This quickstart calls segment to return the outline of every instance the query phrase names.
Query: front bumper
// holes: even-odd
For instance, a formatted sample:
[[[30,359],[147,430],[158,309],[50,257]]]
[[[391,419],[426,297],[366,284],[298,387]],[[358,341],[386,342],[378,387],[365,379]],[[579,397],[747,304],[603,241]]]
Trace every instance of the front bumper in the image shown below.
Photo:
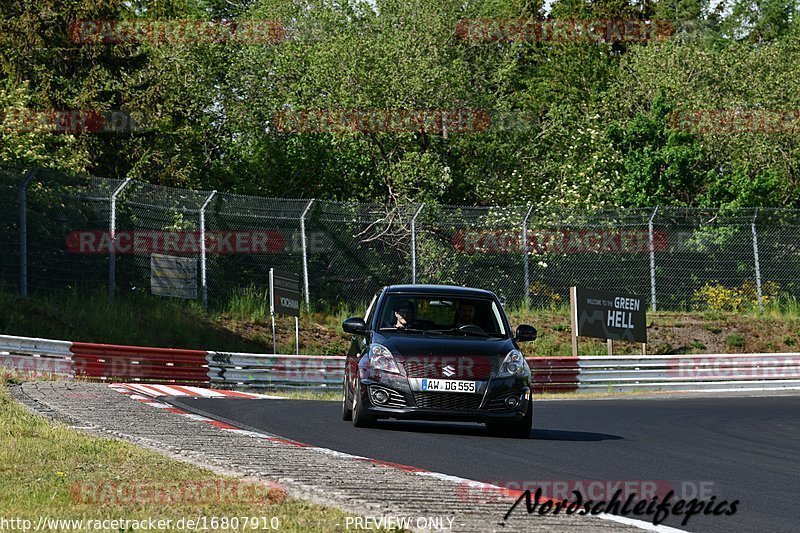
[[[429,420],[491,422],[513,422],[523,419],[532,400],[530,382],[525,378],[494,378],[478,382],[478,393],[434,392],[422,392],[409,386],[409,381],[404,376],[369,376],[360,378],[360,401],[370,415],[377,418],[391,418],[405,420]],[[381,405],[376,400],[375,394],[376,390],[384,390],[390,399]],[[517,398],[517,405],[510,409],[504,401],[510,396]]]

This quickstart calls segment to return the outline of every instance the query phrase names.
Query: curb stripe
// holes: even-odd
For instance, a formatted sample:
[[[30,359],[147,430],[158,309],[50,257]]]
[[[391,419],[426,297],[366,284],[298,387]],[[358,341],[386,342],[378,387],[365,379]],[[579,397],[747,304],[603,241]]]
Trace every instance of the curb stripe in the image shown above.
[[[207,422],[207,423],[215,426],[219,428],[229,430],[234,430],[239,428],[236,428],[236,427],[226,423],[218,421],[212,419]]]
[[[280,437],[272,436],[238,428],[229,424],[191,413],[180,412],[180,416],[203,422],[224,430],[254,437],[281,444],[310,449],[324,454],[366,462],[379,466],[403,471],[409,474],[429,477],[457,484],[468,484],[472,487],[479,487],[483,489],[495,490],[499,493],[516,499],[523,495],[524,491],[513,489],[509,489],[490,484],[402,464],[357,456]],[[592,517],[632,526],[647,531],[662,533],[688,533],[687,531],[663,525],[655,525],[650,522],[611,514],[601,513]],[[171,409],[181,410],[168,405],[148,400],[137,400],[143,403],[170,412],[176,412]],[[552,502],[554,506],[563,501],[551,498],[540,498],[540,502]],[[133,398],[134,395],[115,386],[108,385],[114,390]]]

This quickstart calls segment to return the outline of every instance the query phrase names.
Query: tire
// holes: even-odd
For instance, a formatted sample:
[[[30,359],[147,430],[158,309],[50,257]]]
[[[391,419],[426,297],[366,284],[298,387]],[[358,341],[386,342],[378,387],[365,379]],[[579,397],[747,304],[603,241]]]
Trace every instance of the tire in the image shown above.
[[[491,423],[487,422],[486,427],[488,432],[491,436],[498,437],[505,436],[507,426],[504,424],[495,423]]]
[[[507,428],[507,436],[512,438],[523,439],[529,438],[532,429],[533,415],[533,403],[532,399],[529,399],[527,411],[522,420],[508,425]]]
[[[342,420],[347,421],[352,421],[353,418],[352,401],[348,399],[347,395],[348,387],[348,381],[346,375],[343,381],[342,404]]]
[[[361,397],[361,386],[359,382],[353,394],[352,421],[354,427],[363,428],[370,427],[375,424],[376,418],[365,411]]]
[[[533,400],[529,398],[528,409],[521,421],[509,423],[496,423],[486,422],[487,431],[493,436],[498,436],[522,439],[526,439],[530,437],[533,419]]]

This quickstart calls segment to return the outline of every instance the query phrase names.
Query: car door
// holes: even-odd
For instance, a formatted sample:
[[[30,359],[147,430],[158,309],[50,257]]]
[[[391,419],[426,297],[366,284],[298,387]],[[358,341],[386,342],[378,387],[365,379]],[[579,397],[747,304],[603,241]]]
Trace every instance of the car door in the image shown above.
[[[345,363],[345,373],[348,383],[348,387],[350,391],[354,390],[355,384],[358,374],[358,363],[366,349],[372,334],[371,329],[371,324],[374,314],[377,301],[382,291],[378,291],[374,296],[366,311],[364,320],[367,326],[368,335],[364,336],[356,335],[351,336],[351,341]]]

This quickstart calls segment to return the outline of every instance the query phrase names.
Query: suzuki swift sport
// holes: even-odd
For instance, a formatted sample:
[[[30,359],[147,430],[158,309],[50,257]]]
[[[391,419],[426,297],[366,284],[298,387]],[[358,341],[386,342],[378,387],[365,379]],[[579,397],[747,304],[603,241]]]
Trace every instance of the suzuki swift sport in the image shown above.
[[[343,322],[343,330],[352,335],[351,347],[346,358],[341,415],[357,427],[366,427],[381,418],[484,422],[491,433],[526,439],[530,434],[533,416],[531,371],[519,349],[518,342],[536,340],[536,329],[521,324],[514,335],[502,306],[494,292],[470,288],[429,285],[397,285],[383,288],[376,294],[367,310],[365,318],[349,318]]]

